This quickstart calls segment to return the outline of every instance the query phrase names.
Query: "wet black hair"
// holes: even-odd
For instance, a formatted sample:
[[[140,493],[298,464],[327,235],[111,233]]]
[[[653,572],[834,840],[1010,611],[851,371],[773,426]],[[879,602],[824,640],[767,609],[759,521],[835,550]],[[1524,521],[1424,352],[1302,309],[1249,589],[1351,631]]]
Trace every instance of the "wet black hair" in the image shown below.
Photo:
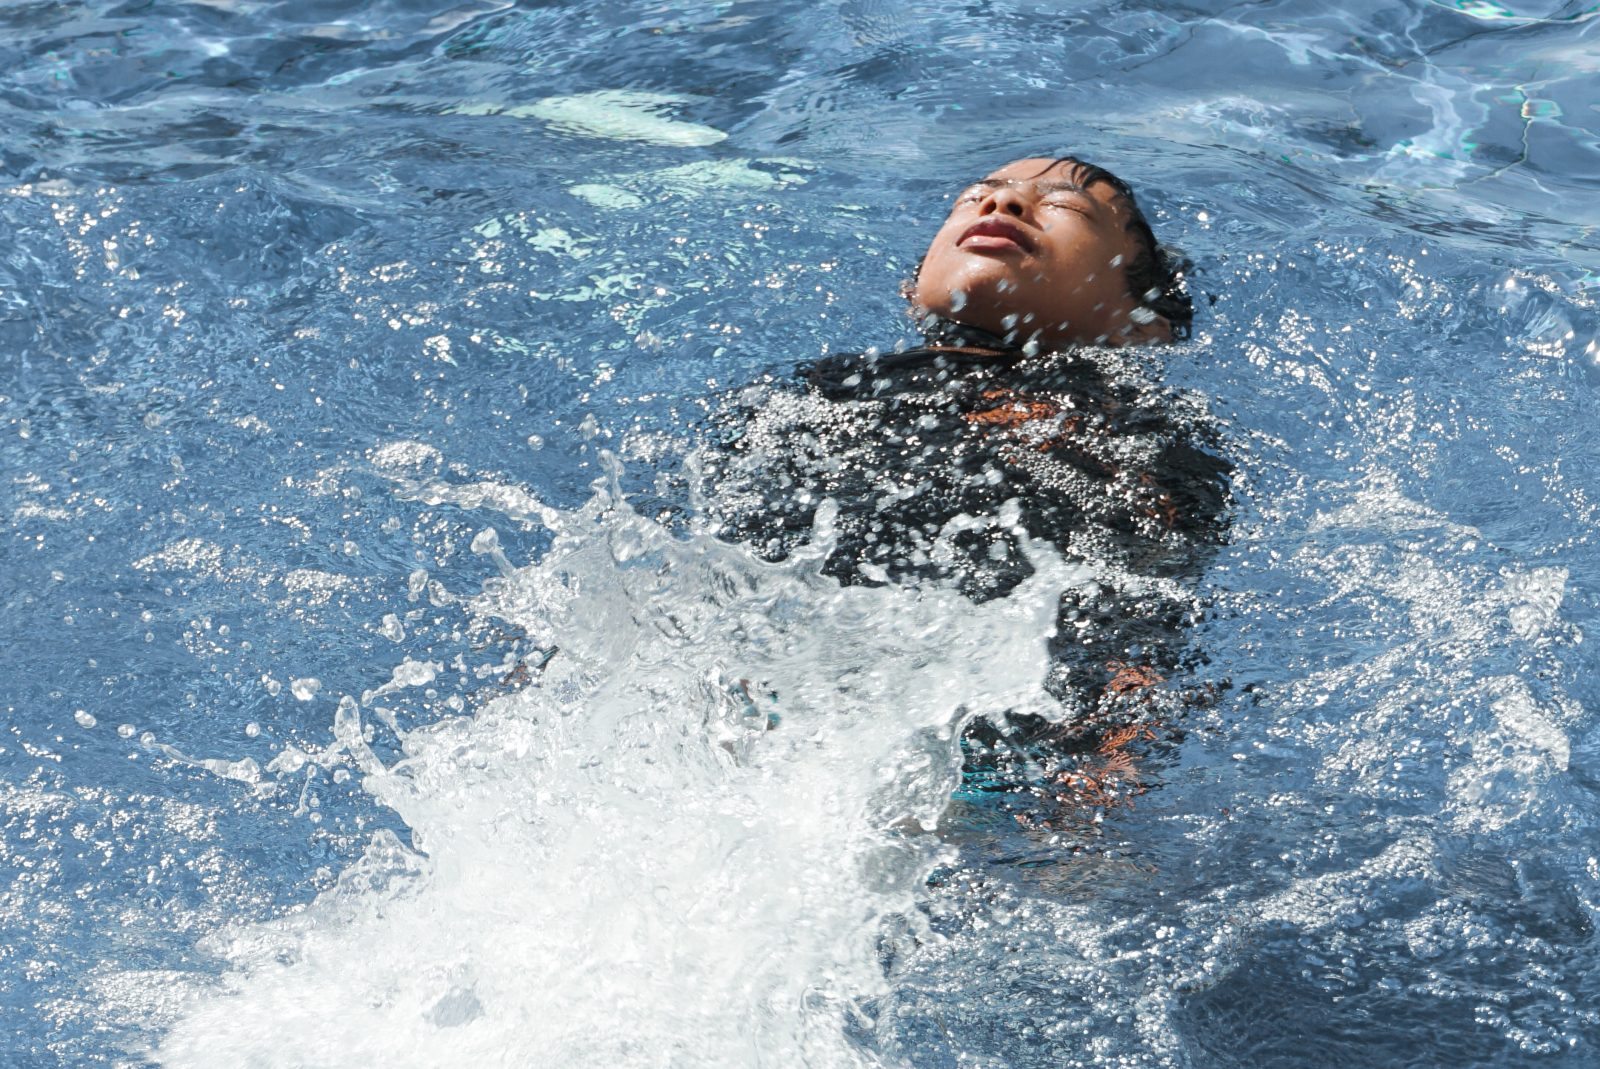
[[[1127,208],[1129,217],[1125,229],[1133,235],[1138,250],[1132,261],[1123,265],[1129,293],[1142,305],[1168,321],[1175,340],[1189,337],[1195,310],[1185,284],[1190,261],[1158,242],[1130,186],[1105,168],[1072,156],[1061,156],[1053,159],[1039,174],[1043,174],[1062,164],[1070,165],[1078,170],[1078,179],[1085,188],[1096,183],[1108,184]]]

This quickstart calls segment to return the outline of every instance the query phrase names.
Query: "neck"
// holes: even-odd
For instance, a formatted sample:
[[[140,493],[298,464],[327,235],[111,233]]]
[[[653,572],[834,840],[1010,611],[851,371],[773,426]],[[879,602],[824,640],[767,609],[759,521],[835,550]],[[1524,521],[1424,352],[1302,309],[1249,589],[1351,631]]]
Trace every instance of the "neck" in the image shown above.
[[[1005,339],[981,328],[961,323],[932,314],[923,317],[919,325],[923,333],[925,345],[930,348],[986,351],[1002,354],[1016,353],[1018,347]]]

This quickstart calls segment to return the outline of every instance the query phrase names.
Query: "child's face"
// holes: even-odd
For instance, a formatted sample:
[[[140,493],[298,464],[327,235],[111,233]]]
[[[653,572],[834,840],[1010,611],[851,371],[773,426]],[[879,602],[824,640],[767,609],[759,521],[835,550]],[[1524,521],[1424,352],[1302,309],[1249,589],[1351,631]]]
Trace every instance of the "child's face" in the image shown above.
[[[1074,342],[1122,344],[1170,340],[1170,326],[1162,319],[1140,324],[1132,318],[1140,303],[1128,293],[1124,265],[1131,263],[1139,248],[1127,228],[1128,210],[1111,187],[1103,182],[1082,187],[1077,165],[1032,157],[1007,164],[961,194],[933,240],[913,286],[912,301],[920,309],[1001,335],[1015,329],[1019,343],[1036,334],[1042,348]]]

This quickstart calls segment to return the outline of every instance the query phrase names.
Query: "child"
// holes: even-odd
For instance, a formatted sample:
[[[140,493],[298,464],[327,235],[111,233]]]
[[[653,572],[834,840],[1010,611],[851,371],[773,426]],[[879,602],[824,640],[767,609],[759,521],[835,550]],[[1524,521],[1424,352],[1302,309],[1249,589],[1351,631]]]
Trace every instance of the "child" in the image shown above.
[[[960,194],[906,289],[926,344],[903,352],[834,355],[801,368],[802,388],[780,388],[730,415],[731,444],[716,474],[724,531],[776,560],[809,536],[818,504],[830,498],[838,505],[837,540],[824,569],[844,583],[948,581],[977,601],[1005,595],[1033,571],[1012,530],[1016,524],[1104,577],[1099,584],[1063,594],[1048,687],[1069,709],[1063,726],[1008,736],[983,728],[973,737],[992,746],[1005,737],[1025,750],[1042,735],[1093,742],[1128,728],[1128,717],[1115,711],[1177,668],[1192,600],[1180,581],[1194,577],[1221,534],[1228,466],[1209,451],[1211,434],[1196,402],[1159,386],[1129,347],[1187,337],[1193,311],[1179,272],[1160,248],[1128,187],[1108,172],[1074,159],[1029,158],[1006,164]]]

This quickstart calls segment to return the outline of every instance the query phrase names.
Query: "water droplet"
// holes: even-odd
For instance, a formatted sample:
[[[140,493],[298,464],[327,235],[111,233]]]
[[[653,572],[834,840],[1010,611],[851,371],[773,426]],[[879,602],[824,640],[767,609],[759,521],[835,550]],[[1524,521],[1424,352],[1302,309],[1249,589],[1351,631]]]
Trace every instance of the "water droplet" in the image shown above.
[[[320,680],[312,677],[297,679],[291,679],[290,684],[291,692],[295,698],[301,701],[311,701],[320,690],[321,686]]]
[[[85,710],[80,709],[75,711],[74,718],[78,725],[84,728],[92,728],[96,726],[97,722],[96,718]]]
[[[434,681],[440,666],[434,662],[418,662],[408,658],[392,672],[393,681],[401,686],[416,686]]]
[[[131,723],[123,723],[117,727],[116,731],[119,737],[126,739],[131,738],[136,734],[136,728]]]
[[[261,730],[258,723],[253,721],[246,724],[244,731],[245,735],[250,738],[255,738],[259,736]]]

